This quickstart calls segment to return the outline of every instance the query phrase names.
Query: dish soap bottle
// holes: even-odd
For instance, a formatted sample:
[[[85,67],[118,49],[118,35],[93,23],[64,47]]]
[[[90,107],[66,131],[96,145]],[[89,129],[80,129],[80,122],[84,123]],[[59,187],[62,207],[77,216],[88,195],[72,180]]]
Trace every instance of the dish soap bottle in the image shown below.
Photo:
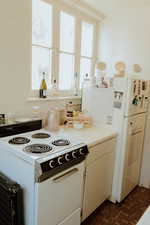
[[[84,79],[82,88],[89,87],[90,85],[90,80],[88,72],[86,75],[85,73],[85,78]]]
[[[47,96],[47,86],[45,78],[46,74],[44,71],[42,74],[43,75],[43,79],[42,79],[40,88],[39,93],[39,97],[42,98],[46,98]]]
[[[54,79],[51,92],[52,94],[52,96],[58,96],[57,82],[57,81],[58,80]]]

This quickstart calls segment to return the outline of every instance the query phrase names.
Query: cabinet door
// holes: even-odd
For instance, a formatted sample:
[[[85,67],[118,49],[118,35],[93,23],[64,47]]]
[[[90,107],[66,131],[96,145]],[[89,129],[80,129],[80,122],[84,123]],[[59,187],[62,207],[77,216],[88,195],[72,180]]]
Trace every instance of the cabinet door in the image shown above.
[[[122,198],[123,198],[132,191],[135,186],[138,185],[141,165],[142,154],[143,144],[144,133],[142,132],[138,132],[136,133],[131,135],[130,139],[130,143],[128,146],[126,160],[125,166],[123,183],[122,192]]]
[[[102,157],[99,158],[87,166],[86,172],[85,189],[84,195],[83,212],[82,221],[88,217],[96,208],[100,206],[100,204],[104,201],[109,197],[111,193],[112,183],[113,172],[114,160],[114,152],[107,154]]]
[[[80,219],[81,209],[77,209],[74,213],[73,211],[73,214],[72,214],[62,222],[58,225],[76,225],[81,223]]]

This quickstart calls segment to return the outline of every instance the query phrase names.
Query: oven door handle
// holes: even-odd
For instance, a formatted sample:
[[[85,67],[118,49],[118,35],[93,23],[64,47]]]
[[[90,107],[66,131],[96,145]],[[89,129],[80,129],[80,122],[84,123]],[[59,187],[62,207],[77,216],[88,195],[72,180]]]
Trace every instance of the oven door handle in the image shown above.
[[[55,182],[59,182],[64,179],[78,172],[78,169],[76,168],[73,169],[61,175],[54,178],[53,181]]]

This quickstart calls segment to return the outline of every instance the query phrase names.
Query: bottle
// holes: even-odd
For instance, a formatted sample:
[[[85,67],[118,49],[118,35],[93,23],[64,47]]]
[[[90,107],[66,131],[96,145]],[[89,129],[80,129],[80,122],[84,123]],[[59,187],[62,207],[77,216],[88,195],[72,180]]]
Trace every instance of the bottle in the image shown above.
[[[67,105],[67,117],[73,117],[73,103],[71,102],[70,101]]]
[[[85,76],[82,86],[82,88],[85,88],[90,86],[90,79],[88,74],[89,73],[85,74]]]
[[[40,88],[39,93],[39,97],[42,98],[46,98],[47,96],[47,86],[45,78],[45,74],[46,75],[44,71],[42,74],[43,75],[43,79],[42,79]]]
[[[52,92],[52,96],[57,96],[58,95],[57,84],[57,80],[55,78],[52,85],[51,94]]]

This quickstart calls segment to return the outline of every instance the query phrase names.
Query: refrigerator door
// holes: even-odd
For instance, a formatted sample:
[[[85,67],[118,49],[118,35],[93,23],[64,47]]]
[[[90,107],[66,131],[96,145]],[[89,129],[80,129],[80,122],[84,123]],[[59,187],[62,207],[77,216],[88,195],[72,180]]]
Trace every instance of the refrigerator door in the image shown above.
[[[92,117],[94,125],[101,124],[105,124],[111,122],[111,121],[113,114],[113,89],[111,88],[101,88],[91,87],[87,87],[83,89],[82,100],[82,111],[86,112]]]
[[[146,112],[148,107],[149,93],[149,81],[142,80],[138,79],[130,79],[128,82],[128,86],[127,103],[125,114],[125,116],[129,116],[136,115],[136,114]]]

